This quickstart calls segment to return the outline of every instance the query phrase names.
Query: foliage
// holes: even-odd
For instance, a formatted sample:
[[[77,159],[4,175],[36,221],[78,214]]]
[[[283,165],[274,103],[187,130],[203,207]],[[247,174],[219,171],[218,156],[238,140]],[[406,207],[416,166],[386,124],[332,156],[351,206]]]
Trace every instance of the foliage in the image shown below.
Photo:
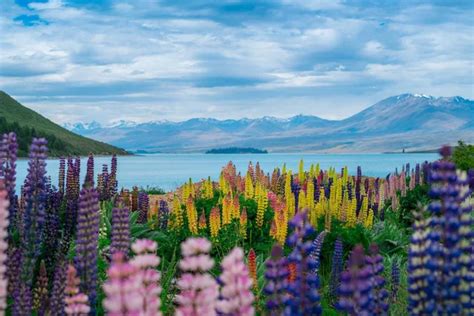
[[[467,144],[462,141],[459,141],[457,146],[454,149],[452,157],[452,161],[456,164],[457,168],[464,170],[474,169],[474,145],[470,144]]]

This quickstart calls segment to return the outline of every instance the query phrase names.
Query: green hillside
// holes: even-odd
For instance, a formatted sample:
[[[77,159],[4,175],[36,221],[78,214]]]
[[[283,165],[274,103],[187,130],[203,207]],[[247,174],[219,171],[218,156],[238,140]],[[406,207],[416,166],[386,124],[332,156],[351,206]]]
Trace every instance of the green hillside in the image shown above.
[[[125,150],[75,134],[54,123],[41,115],[22,105],[6,93],[0,90],[0,134],[12,131],[17,134],[19,145],[19,156],[26,156],[28,151],[28,147],[33,137],[45,137],[49,144],[50,156],[85,155],[92,153],[98,155],[106,155],[115,154],[124,155],[128,153]]]

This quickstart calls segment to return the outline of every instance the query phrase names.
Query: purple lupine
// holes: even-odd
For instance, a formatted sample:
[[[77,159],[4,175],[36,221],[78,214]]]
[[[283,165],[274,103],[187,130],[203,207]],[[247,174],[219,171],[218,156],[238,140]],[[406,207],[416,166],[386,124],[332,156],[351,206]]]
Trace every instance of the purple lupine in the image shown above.
[[[318,236],[314,239],[313,244],[313,249],[310,254],[311,257],[315,260],[316,264],[316,267],[311,271],[316,275],[317,275],[319,270],[320,264],[320,255],[325,236],[326,236],[327,232],[326,230],[325,230],[318,234]]]
[[[48,254],[45,259],[47,270],[50,277],[53,275],[55,267],[58,250],[60,247],[61,235],[60,210],[61,206],[62,194],[56,191],[57,192],[52,192],[49,196],[49,207],[47,208],[44,241],[44,253]]]
[[[18,202],[16,194],[16,165],[18,149],[18,145],[16,135],[15,133],[3,134],[3,138],[0,143],[0,177],[3,177],[4,181],[5,188],[7,192],[7,196],[9,200],[9,212],[10,232],[16,227]]]
[[[125,207],[115,207],[112,211],[112,223],[111,244],[110,248],[111,250],[111,254],[118,252],[122,252],[126,256],[128,255],[130,246],[129,216],[129,209]]]
[[[53,282],[52,291],[50,297],[50,308],[49,308],[51,316],[61,316],[65,314],[64,311],[65,304],[64,303],[64,292],[66,280],[67,265],[64,259],[58,261],[54,274],[54,278]]]
[[[117,174],[117,156],[114,154],[111,159],[110,176],[109,174],[108,182],[107,187],[108,185],[108,191],[109,197],[113,197],[117,192],[118,191]]]
[[[395,302],[397,299],[398,292],[400,285],[400,266],[398,262],[394,260],[392,263],[391,268],[391,282],[390,291],[391,289],[390,297],[392,302]]]
[[[65,186],[66,166],[66,162],[64,157],[60,157],[59,163],[58,182],[58,189],[61,194],[61,196],[63,196],[65,192]]]
[[[296,266],[296,277],[294,282],[289,282],[287,286],[288,295],[285,300],[285,315],[320,315],[322,311],[320,304],[320,297],[318,292],[319,284],[319,277],[310,272],[317,267],[317,263],[310,255],[314,248],[312,242],[306,240],[314,231],[313,227],[308,223],[306,210],[296,214],[294,218],[290,221],[290,226],[294,230],[287,240],[287,244],[294,249],[288,257],[288,261]]]
[[[19,248],[15,248],[11,247],[9,249],[7,273],[8,277],[8,294],[12,297],[13,301],[13,311],[18,311],[17,305],[19,307],[21,298],[20,293],[21,279],[22,257],[22,250]],[[16,315],[19,313],[13,313]]]
[[[109,199],[109,192],[110,194],[109,185],[109,177],[108,166],[104,163],[102,167],[102,172],[98,177],[98,185],[97,185],[99,193],[100,199],[101,201],[105,201]]]
[[[429,178],[431,188],[429,193],[433,200],[427,208],[430,214],[423,232],[426,238],[424,254],[414,246],[410,246],[409,271],[409,310],[411,314],[449,314],[474,313],[472,294],[474,259],[472,255],[472,248],[474,237],[472,230],[472,206],[466,201],[471,194],[466,178],[466,174],[462,172],[456,172],[456,166],[448,160],[451,152],[450,147],[443,147],[440,152],[443,160],[432,163]],[[424,255],[426,259],[420,262],[419,255]],[[420,275],[424,276],[423,282],[417,279]],[[425,296],[419,296],[419,291],[423,292]]]
[[[369,250],[370,255],[366,257],[366,264],[371,267],[372,297],[370,301],[370,306],[371,314],[376,315],[388,315],[388,291],[384,288],[385,284],[385,280],[383,276],[384,267],[383,262],[383,257],[379,253],[378,246],[375,244],[371,244]]]
[[[329,294],[331,300],[336,300],[340,282],[341,274],[343,270],[343,245],[342,240],[338,237],[335,242],[334,246],[334,250],[332,258],[331,273],[330,275]]]
[[[160,200],[159,205],[158,214],[159,228],[162,230],[166,230],[167,228],[169,216],[169,210],[168,203],[164,200]]]
[[[139,210],[138,223],[146,223],[148,219],[149,203],[149,198],[147,193],[142,191],[143,192],[139,192],[138,199],[138,206]]]
[[[271,256],[265,263],[266,268],[265,277],[267,281],[264,290],[267,299],[266,302],[266,306],[271,315],[278,315],[282,313],[284,306],[284,297],[286,293],[286,287],[287,279],[289,274],[288,269],[288,263],[285,257],[283,257],[283,250],[280,245],[276,244],[272,249]]]
[[[78,274],[81,280],[81,291],[88,296],[92,315],[95,311],[97,292],[97,277],[98,241],[100,221],[99,205],[98,192],[93,188],[83,188],[80,194],[77,227],[75,265],[78,271]]]
[[[362,315],[372,315],[370,309],[372,287],[372,283],[371,279],[372,275],[372,271],[371,267],[365,264],[365,256],[363,247],[360,244],[354,247],[349,258],[347,268],[341,275],[341,281],[338,292],[339,299],[335,307],[340,311],[345,312],[351,316]]]
[[[64,233],[61,250],[65,255],[68,252],[71,240],[75,234],[76,228],[77,218],[79,191],[79,180],[77,176],[77,168],[72,158],[68,156],[67,163],[67,170],[65,195],[66,203],[66,211]]]
[[[28,172],[25,182],[25,211],[23,221],[23,235],[21,239],[24,254],[22,274],[21,298],[25,310],[22,311],[29,315],[31,308],[31,290],[33,283],[33,274],[37,259],[40,254],[43,237],[45,219],[46,215],[45,211],[47,200],[47,196],[45,184],[46,180],[47,141],[43,138],[34,138],[30,148]]]
[[[84,182],[84,187],[94,187],[94,157],[92,153],[90,153],[87,161],[87,165],[86,174]]]

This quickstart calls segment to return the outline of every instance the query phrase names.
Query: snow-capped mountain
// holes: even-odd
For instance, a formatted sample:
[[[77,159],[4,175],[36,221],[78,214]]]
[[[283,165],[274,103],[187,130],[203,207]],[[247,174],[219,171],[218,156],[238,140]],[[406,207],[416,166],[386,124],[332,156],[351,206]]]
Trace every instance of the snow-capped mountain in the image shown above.
[[[128,150],[139,150],[169,152],[201,152],[211,148],[232,146],[264,148],[271,151],[375,152],[432,149],[447,143],[454,143],[460,139],[474,143],[474,101],[458,97],[436,97],[420,94],[403,94],[385,99],[344,120],[326,120],[315,116],[299,115],[284,119],[268,116],[256,119],[220,120],[209,118],[196,118],[181,122],[160,121],[141,123],[122,121],[106,126],[102,126],[96,122],[73,124],[71,130],[77,133],[122,147]]]

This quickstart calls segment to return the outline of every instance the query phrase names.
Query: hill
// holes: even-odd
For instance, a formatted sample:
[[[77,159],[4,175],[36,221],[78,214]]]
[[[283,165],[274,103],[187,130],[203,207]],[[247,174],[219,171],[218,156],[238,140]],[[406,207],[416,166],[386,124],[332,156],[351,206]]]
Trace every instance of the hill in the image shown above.
[[[454,144],[461,139],[470,143],[474,142],[474,101],[458,97],[436,97],[414,94],[403,94],[385,99],[348,118],[341,120],[327,120],[313,116],[300,115],[285,119],[266,117],[255,119],[223,120],[196,118],[181,122],[158,121],[138,124],[133,122],[120,122],[105,127],[96,122],[85,124],[80,123],[69,125],[70,129],[84,135],[131,150],[139,150],[169,152],[203,152],[212,148],[245,147],[264,148],[271,152],[400,152],[431,150],[445,144]]]
[[[13,131],[17,134],[19,145],[19,156],[26,156],[28,151],[28,147],[31,142],[32,137],[44,137],[48,140],[50,156],[85,155],[92,153],[100,155],[106,155],[115,154],[124,155],[128,153],[125,150],[94,140],[78,135],[56,124],[30,109],[22,105],[6,93],[0,90],[0,133]]]

